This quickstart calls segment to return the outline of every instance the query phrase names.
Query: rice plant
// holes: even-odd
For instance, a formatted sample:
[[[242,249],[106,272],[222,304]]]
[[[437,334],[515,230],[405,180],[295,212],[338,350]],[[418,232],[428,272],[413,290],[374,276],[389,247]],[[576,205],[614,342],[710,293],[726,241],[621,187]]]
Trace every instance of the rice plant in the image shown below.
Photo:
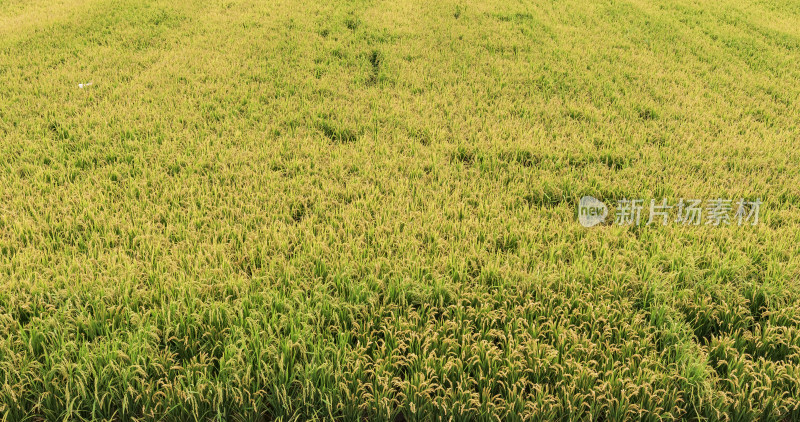
[[[211,421],[392,420],[629,421],[800,421],[800,108],[800,9],[794,1],[566,0],[399,2],[357,0],[324,2],[229,0],[0,0],[0,420]],[[576,206],[585,195],[609,202],[632,198],[762,198],[758,226],[578,225]]]

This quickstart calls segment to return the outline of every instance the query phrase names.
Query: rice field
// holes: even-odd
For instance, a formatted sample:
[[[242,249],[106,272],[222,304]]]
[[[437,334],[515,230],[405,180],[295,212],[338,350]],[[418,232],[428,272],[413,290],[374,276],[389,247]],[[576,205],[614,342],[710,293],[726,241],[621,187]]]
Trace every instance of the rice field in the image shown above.
[[[0,420],[7,421],[466,421],[800,421],[800,4],[790,0],[487,0],[399,1],[199,0],[0,0]],[[758,225],[613,224],[579,225],[578,201],[586,195],[613,206],[623,198],[676,202],[683,198],[762,200]]]

